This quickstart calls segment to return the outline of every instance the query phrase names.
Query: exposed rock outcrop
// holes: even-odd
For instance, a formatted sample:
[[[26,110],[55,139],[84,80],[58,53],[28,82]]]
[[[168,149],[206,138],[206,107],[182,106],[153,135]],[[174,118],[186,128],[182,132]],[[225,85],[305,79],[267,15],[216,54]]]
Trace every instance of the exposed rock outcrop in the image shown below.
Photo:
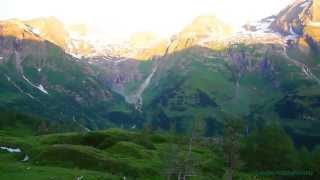
[[[275,21],[271,24],[271,28],[276,31],[284,35],[288,36],[295,35],[297,41],[296,41],[300,48],[305,50],[308,49],[312,49],[319,53],[320,47],[320,0],[298,0],[279,13]]]
[[[203,41],[207,41],[220,39],[230,35],[232,32],[232,28],[215,17],[213,16],[198,16],[192,23],[185,27],[182,31],[177,34],[172,36],[169,40],[164,40],[152,47],[144,50],[138,53],[136,57],[138,59],[152,59],[152,57],[162,56],[180,51],[189,48],[198,44]]]

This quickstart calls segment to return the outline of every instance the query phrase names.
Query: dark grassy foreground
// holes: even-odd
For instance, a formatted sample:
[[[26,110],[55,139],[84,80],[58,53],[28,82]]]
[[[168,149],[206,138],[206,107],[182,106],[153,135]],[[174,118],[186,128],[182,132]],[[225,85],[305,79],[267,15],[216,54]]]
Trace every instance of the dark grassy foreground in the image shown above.
[[[167,132],[152,131],[149,125],[142,130],[132,131],[117,129],[110,129],[102,131],[59,133],[53,133],[58,129],[64,132],[71,131],[72,124],[62,124],[50,123],[45,120],[21,113],[2,111],[0,115],[0,147],[19,148],[21,152],[11,153],[0,148],[0,180],[79,180],[90,179],[94,180],[125,179],[151,180],[164,179],[170,174],[171,179],[178,179],[178,174],[189,175],[188,180],[216,180],[227,179],[231,168],[234,179],[238,180],[264,179],[269,180],[273,179],[294,180],[307,179],[318,180],[320,176],[320,146],[316,146],[311,149],[296,146],[288,134],[279,126],[272,124],[254,128],[249,134],[244,133],[242,124],[240,120],[231,120],[227,117],[224,127],[224,134],[215,138],[204,138],[201,128],[196,126],[191,134],[177,135],[174,130]]]
[[[82,176],[86,179],[120,179],[124,177],[128,179],[163,179],[174,163],[171,162],[172,160],[183,161],[187,153],[188,139],[181,137],[180,138],[167,135],[129,132],[117,129],[112,129],[105,131],[82,133],[75,133],[55,134],[38,136],[16,137],[1,135],[0,145],[13,148],[21,148],[22,153],[9,153],[5,151],[0,151],[0,179],[75,179]],[[196,176],[194,179],[219,179],[224,173],[224,163],[222,158],[215,149],[206,146],[204,142],[198,142],[193,144],[192,157],[196,165],[194,169]],[[26,162],[21,161],[27,155],[31,158]]]

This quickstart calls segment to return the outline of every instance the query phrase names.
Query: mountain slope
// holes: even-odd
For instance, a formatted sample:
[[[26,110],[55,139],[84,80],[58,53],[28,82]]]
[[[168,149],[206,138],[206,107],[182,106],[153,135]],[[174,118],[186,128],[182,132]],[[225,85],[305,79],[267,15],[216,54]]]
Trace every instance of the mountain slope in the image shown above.
[[[141,52],[137,54],[135,58],[140,59],[151,59],[154,57],[161,56],[179,51],[196,45],[205,39],[212,39],[216,40],[218,39],[222,39],[227,36],[230,36],[232,32],[232,28],[218,19],[214,16],[200,16],[196,18],[187,26],[181,31],[177,34],[172,36],[169,40],[164,40],[160,42],[154,46],[150,48],[142,50]]]
[[[295,33],[279,35],[276,29],[269,29],[264,23],[273,25],[278,18],[267,18],[258,23],[258,32],[248,30],[234,35],[229,27],[212,17],[199,17],[194,22],[168,41],[164,41],[153,47],[141,51],[141,58],[150,61],[120,60],[116,63],[112,62],[104,62],[105,66],[103,76],[112,88],[124,96],[128,103],[132,104],[143,113],[146,119],[152,122],[154,128],[168,130],[171,124],[176,124],[177,131],[186,133],[191,130],[194,122],[201,119],[205,121],[206,135],[213,135],[221,133],[221,127],[224,120],[221,115],[225,111],[239,116],[246,117],[251,124],[262,124],[272,120],[280,121],[290,132],[298,137],[313,137],[318,138],[319,134],[315,133],[320,127],[319,122],[313,120],[318,118],[318,107],[315,103],[319,94],[313,91],[319,87],[319,69],[315,55],[309,52],[307,54],[299,48],[298,41],[292,41],[304,36]],[[296,111],[293,116],[285,116],[292,111]],[[292,19],[300,14],[291,13]],[[103,62],[97,64],[102,67]]]
[[[231,47],[223,51],[216,52],[206,48],[199,47],[195,47],[167,56],[159,61],[158,70],[152,80],[143,97],[146,110],[146,112],[152,112],[152,109],[157,109],[154,115],[151,119],[156,119],[158,110],[165,115],[159,120],[160,124],[169,121],[180,121],[182,128],[192,127],[192,122],[198,118],[203,119],[216,119],[220,125],[223,120],[219,115],[220,111],[225,111],[243,116],[250,114],[254,107],[266,104],[270,102],[279,100],[288,93],[292,91],[297,87],[309,86],[309,84],[318,85],[313,80],[309,80],[302,72],[300,68],[284,56],[281,47],[276,48],[269,45],[258,45],[246,46]]]
[[[42,38],[47,40],[64,49],[67,47],[68,39],[69,35],[66,28],[64,24],[57,19],[53,17],[48,17],[50,18],[41,18],[29,20],[22,22],[23,23],[32,29],[32,31]]]
[[[275,20],[271,26],[274,30],[286,35],[294,36],[296,40],[301,48],[308,48],[315,51],[319,51],[320,44],[320,40],[319,35],[320,27],[319,23],[320,21],[319,17],[320,7],[319,5],[320,1],[318,0],[298,0],[279,13]]]
[[[53,119],[67,119],[75,121],[81,120],[80,124],[94,129],[112,125],[108,114],[114,110],[120,111],[130,111],[130,109],[119,95],[115,94],[106,86],[98,80],[99,72],[92,66],[86,62],[82,62],[68,54],[64,50],[38,35],[24,23],[15,21],[13,22],[2,22],[0,25],[0,43],[1,47],[0,52],[1,59],[0,68],[1,74],[0,78],[1,88],[1,106],[19,110],[36,114]]]
[[[148,74],[152,77],[140,98],[135,103],[142,104],[142,110],[151,121],[155,128],[168,129],[171,123],[176,123],[179,132],[186,132],[192,129],[194,121],[201,119],[206,121],[207,134],[218,134],[223,121],[220,113],[225,111],[240,116],[246,117],[251,124],[262,124],[272,120],[280,121],[283,126],[297,139],[320,138],[317,132],[320,127],[319,121],[315,120],[319,118],[319,107],[316,102],[319,95],[316,91],[319,87],[319,63],[317,59],[317,54],[302,51],[297,40],[304,37],[290,28],[281,35],[277,34],[278,29],[269,29],[264,33],[246,32],[237,35],[219,34],[219,29],[209,31],[207,35],[202,35],[205,25],[188,31],[189,27],[170,43],[161,45],[160,51],[148,54],[158,54],[149,64],[149,68],[156,68],[155,72],[149,69]],[[291,19],[284,27],[291,25],[298,16],[300,12],[290,12]],[[136,88],[136,90],[149,80],[149,76],[145,76]],[[292,6],[309,7],[309,2],[300,2]],[[214,46],[218,41],[222,44],[218,49]],[[271,21],[271,26],[277,22],[278,18]],[[276,17],[283,17],[285,10]],[[300,26],[305,30],[307,26]],[[148,62],[141,62],[141,66]],[[155,50],[151,48],[149,52]],[[320,31],[315,29],[316,33]]]
[[[132,128],[141,127],[145,120],[150,121],[154,128],[168,130],[172,124],[176,124],[177,131],[185,133],[191,130],[194,122],[200,119],[205,121],[207,135],[221,135],[221,127],[224,120],[221,115],[224,111],[246,118],[252,124],[266,123],[271,120],[277,120],[294,135],[318,138],[316,131],[320,128],[319,122],[315,120],[319,118],[317,99],[320,95],[316,90],[320,85],[320,70],[317,52],[308,39],[307,32],[317,44],[316,36],[319,29],[306,30],[314,23],[311,8],[314,4],[309,1],[297,1],[274,17],[266,18],[253,25],[247,25],[244,31],[235,33],[228,25],[211,16],[202,16],[197,18],[179,33],[150,47],[153,42],[151,35],[140,34],[132,43],[138,46],[141,38],[148,45],[131,58],[100,55],[80,60],[69,55],[67,50],[52,44],[47,38],[38,35],[22,22],[14,21],[12,30],[6,30],[9,25],[3,26],[1,33],[8,33],[1,36],[0,42],[3,48],[1,52],[4,76],[1,82],[7,94],[2,97],[5,101],[4,105],[11,103],[24,110],[34,112],[37,105],[32,101],[33,97],[51,109],[47,114],[44,109],[34,113],[48,115],[54,112],[60,113],[57,117],[77,120],[82,119],[81,124],[91,128],[102,128],[116,125],[121,127]],[[80,35],[86,32],[82,27],[77,27]],[[18,92],[19,98],[15,96]],[[20,101],[22,94],[24,98]]]

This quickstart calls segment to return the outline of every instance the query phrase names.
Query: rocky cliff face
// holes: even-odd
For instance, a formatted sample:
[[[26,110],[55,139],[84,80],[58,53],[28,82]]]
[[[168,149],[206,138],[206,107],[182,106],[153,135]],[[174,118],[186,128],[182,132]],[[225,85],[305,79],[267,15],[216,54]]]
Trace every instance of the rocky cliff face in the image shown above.
[[[57,19],[53,17],[48,17],[50,18],[42,18],[34,19],[21,22],[23,23],[30,27],[33,31],[33,32],[42,38],[47,40],[56,45],[66,50],[69,38],[69,34],[64,24]]]
[[[152,59],[152,57],[157,57],[162,56],[180,51],[197,45],[203,41],[206,41],[222,39],[232,34],[232,28],[226,24],[222,22],[213,16],[198,16],[192,23],[185,27],[182,31],[177,34],[172,36],[170,39],[162,41],[150,48],[144,50],[138,53],[136,57],[138,59]]]
[[[310,0],[297,0],[279,13],[276,18],[276,19],[271,25],[272,29],[281,33],[285,35],[289,35],[293,33],[293,32],[302,35],[305,24],[306,26],[312,19],[312,9],[311,11],[312,5],[312,1]]]
[[[18,21],[12,20],[13,21],[0,22],[0,53],[4,59],[8,59],[11,55],[17,52],[20,54],[21,58],[26,58],[29,54],[33,54],[40,59],[47,55],[47,45],[44,39],[37,35],[34,29],[27,25]]]
[[[320,11],[319,0],[298,0],[279,13],[275,21],[271,24],[271,28],[276,31],[284,35],[290,36],[294,35],[297,43],[303,48],[310,48],[316,51],[319,51],[320,45],[320,34],[319,36],[320,29],[319,14]]]

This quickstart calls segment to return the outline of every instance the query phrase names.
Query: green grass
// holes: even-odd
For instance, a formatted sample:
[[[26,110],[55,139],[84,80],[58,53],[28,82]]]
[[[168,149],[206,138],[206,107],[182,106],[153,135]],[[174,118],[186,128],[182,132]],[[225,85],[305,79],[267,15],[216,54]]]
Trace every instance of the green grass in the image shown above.
[[[85,170],[65,168],[58,167],[42,166],[36,166],[17,162],[7,163],[0,162],[0,179],[4,179],[19,180],[23,179],[28,180],[70,180],[78,178],[83,176],[83,179],[94,180],[102,180],[111,179],[118,180],[120,177],[113,176],[109,174],[101,172]]]
[[[0,174],[0,179],[13,177],[17,179],[27,177],[31,179],[39,179],[58,178],[65,179],[83,176],[89,179],[109,178],[111,173],[117,178],[125,176],[131,179],[161,179],[167,166],[166,161],[168,149],[174,144],[182,150],[176,152],[181,155],[186,154],[187,145],[187,139],[180,137],[173,138],[169,135],[151,134],[132,132],[116,129],[109,129],[111,130],[86,133],[76,133],[54,134],[38,136],[13,137],[0,134],[0,145],[15,148],[19,148],[24,152],[15,154],[10,154],[4,151],[0,151],[0,171],[5,172]],[[198,172],[206,176],[215,176],[215,172],[207,171],[213,163],[217,167],[223,166],[219,160],[209,163],[207,158],[213,156],[210,150],[201,144],[195,143],[194,146],[193,156],[203,165],[196,168]],[[26,153],[31,159],[24,163],[20,162]]]
[[[48,95],[42,92],[38,89],[30,85],[27,81],[22,78],[21,74],[17,72],[14,54],[4,63],[0,67],[0,108],[9,108],[21,112],[25,112],[53,120],[61,120],[68,121],[74,118],[78,121],[82,121],[82,125],[92,129],[106,128],[118,126],[106,118],[110,112],[117,110],[131,113],[132,109],[119,95],[113,92],[100,81],[98,75],[100,72],[86,62],[76,61],[68,56],[63,50],[51,44],[48,44],[47,51],[39,53],[35,52],[26,55],[21,64],[23,69],[23,73],[33,84],[38,85],[41,83],[48,92]],[[37,68],[42,68],[41,72],[38,72]],[[6,79],[9,77],[10,81]],[[10,131],[8,128],[6,131]],[[15,131],[13,134],[17,134]]]

